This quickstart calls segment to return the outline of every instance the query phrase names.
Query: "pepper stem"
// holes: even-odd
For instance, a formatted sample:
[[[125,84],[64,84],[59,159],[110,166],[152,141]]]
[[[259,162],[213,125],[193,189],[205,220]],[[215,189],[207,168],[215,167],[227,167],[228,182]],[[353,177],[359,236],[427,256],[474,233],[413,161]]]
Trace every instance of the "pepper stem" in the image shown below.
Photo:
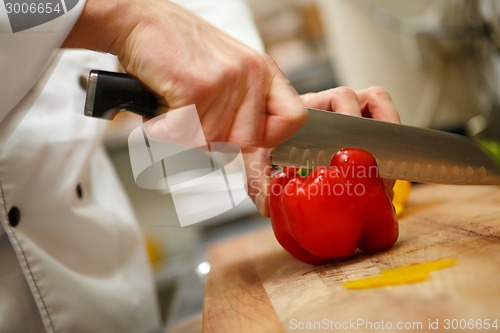
[[[302,168],[301,168],[297,171],[297,175],[302,176],[300,177],[305,177],[309,176],[309,175],[312,171],[312,169]]]

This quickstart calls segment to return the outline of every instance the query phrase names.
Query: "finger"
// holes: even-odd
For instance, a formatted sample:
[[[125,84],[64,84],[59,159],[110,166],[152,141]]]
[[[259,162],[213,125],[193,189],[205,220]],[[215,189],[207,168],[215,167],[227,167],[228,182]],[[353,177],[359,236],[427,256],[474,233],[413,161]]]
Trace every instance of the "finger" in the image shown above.
[[[260,186],[261,190],[255,194],[254,198],[254,202],[258,210],[262,216],[266,217],[270,217],[269,204],[269,198],[270,180],[272,172],[272,167],[269,165],[265,165],[262,170],[262,176],[260,177],[260,181],[261,185]]]
[[[239,109],[242,102],[245,97],[245,94],[229,93],[221,93],[218,98],[209,105],[201,116],[201,122],[207,141],[212,142],[219,141],[217,142],[229,141],[229,135]]]
[[[303,95],[303,99],[308,107],[331,111],[338,113],[355,116],[361,116],[361,112],[357,94],[353,89],[346,87],[339,87],[316,93]]]
[[[242,102],[246,97],[248,87],[245,70],[237,61],[225,61],[210,73],[211,78],[205,78],[205,81],[194,85],[189,91],[190,96],[195,99],[201,106],[197,108],[200,114],[200,119],[208,142],[219,141],[227,141],[235,117]],[[199,93],[193,90],[198,87]],[[233,89],[226,89],[230,87]]]
[[[234,114],[234,118],[229,131],[228,141],[237,143],[243,147],[251,147],[260,146],[264,130],[265,115],[264,114],[264,99],[256,93],[251,91],[247,94],[239,107]]]
[[[323,91],[315,93],[307,93],[300,96],[304,104],[309,108],[331,111],[331,102],[330,104],[331,96],[331,91],[333,90],[326,90],[328,91]]]
[[[273,147],[283,142],[290,137],[302,127],[307,120],[307,111],[304,104],[295,90],[289,82],[280,71],[274,77],[267,98],[265,120],[265,130],[262,141],[262,147]]]
[[[362,112],[366,116],[375,119],[396,123],[400,123],[400,119],[399,114],[396,108],[389,93],[383,87],[374,86],[358,91],[359,101],[359,106]]]
[[[272,168],[269,164],[271,149],[257,148],[259,149],[253,148],[242,149],[245,166],[245,171],[247,179],[247,190],[250,198],[252,199],[262,216],[269,216],[268,202],[269,186],[270,177],[271,177]]]
[[[243,147],[257,147],[261,146],[265,130],[265,109],[266,97],[271,87],[273,78],[267,63],[260,58],[253,59],[247,58],[247,64],[248,70],[244,88],[244,97],[241,101],[237,109],[229,132],[228,141],[234,142],[239,144]]]

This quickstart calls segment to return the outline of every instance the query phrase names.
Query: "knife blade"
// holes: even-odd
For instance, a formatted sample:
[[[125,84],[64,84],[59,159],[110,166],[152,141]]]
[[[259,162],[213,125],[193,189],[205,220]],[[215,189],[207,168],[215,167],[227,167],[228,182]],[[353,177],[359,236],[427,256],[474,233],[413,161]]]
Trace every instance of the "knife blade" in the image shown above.
[[[369,151],[377,160],[380,177],[391,179],[399,179],[425,183],[493,185],[500,185],[500,167],[488,151],[472,139],[459,135],[441,131],[385,122],[366,118],[350,116],[322,110],[308,109],[309,115],[307,123],[287,141],[273,149],[271,156],[271,164],[279,166],[290,166],[310,168],[323,165],[328,166],[333,155],[340,149],[350,147],[360,148]],[[160,105],[154,94],[135,78],[127,74],[93,70],[89,74],[85,107],[85,115],[99,118],[112,119],[118,110],[126,110],[148,117],[154,117],[157,110]]]
[[[377,160],[380,177],[391,179],[400,179],[418,182],[464,185],[469,184],[485,185],[500,184],[500,167],[486,149],[472,139],[459,135],[441,131],[385,122],[308,108],[309,114],[307,124],[288,140],[274,149],[271,158],[271,164],[281,166],[290,166],[310,168],[323,165],[328,166],[333,155],[340,149],[350,147],[359,148],[369,151]]]

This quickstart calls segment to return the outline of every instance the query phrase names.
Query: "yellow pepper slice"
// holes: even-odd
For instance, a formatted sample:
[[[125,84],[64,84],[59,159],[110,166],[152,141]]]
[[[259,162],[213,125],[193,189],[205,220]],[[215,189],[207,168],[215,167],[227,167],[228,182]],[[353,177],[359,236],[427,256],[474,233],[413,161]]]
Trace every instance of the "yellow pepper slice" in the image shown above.
[[[429,279],[431,271],[439,270],[451,266],[456,263],[456,259],[440,259],[432,261],[389,269],[383,270],[381,271],[380,275],[356,280],[351,280],[343,283],[343,286],[347,289],[364,289],[398,285],[420,282]]]
[[[401,216],[405,208],[410,195],[412,184],[411,186],[411,182],[404,180],[397,180],[394,186],[394,197],[392,202],[395,208],[397,216]]]

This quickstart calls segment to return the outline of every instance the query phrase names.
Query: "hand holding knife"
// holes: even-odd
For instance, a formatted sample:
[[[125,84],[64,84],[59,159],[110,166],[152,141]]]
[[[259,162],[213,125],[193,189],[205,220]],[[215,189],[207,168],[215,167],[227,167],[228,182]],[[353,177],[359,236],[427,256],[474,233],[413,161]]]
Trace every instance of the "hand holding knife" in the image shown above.
[[[500,167],[483,147],[472,139],[462,136],[440,131],[339,114],[315,109],[308,109],[309,115],[307,124],[288,140],[274,148],[271,158],[272,165],[306,167],[312,167],[322,165],[329,165],[331,157],[340,149],[347,147],[354,147],[364,149],[372,153],[378,161],[380,177],[390,179],[399,179],[427,183],[485,185],[500,184]],[[112,119],[117,110],[127,110],[146,117],[154,117],[159,104],[154,94],[148,90],[136,79],[126,74],[92,70],[89,75],[85,108],[85,115],[94,117]]]

